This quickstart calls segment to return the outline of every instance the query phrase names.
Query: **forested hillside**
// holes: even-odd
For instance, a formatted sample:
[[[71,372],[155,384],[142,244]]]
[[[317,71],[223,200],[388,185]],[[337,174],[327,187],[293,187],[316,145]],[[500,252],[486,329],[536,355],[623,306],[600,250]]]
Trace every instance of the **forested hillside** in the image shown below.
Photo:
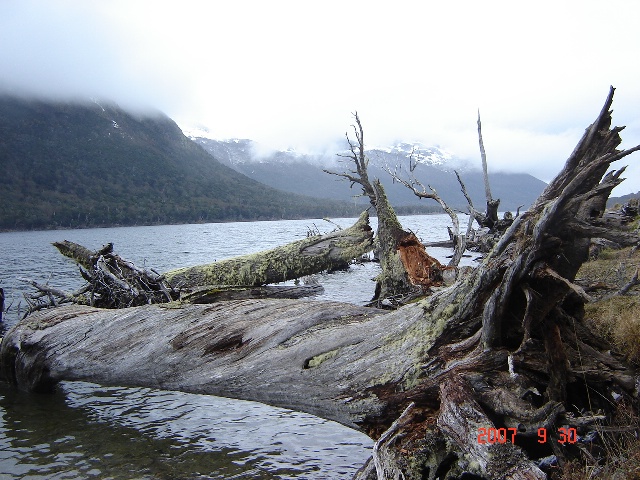
[[[0,229],[6,230],[200,222],[273,219],[352,215],[356,211],[346,204],[281,192],[250,179],[220,163],[184,135],[172,120],[160,113],[142,115],[129,113],[114,105],[100,102],[73,103],[53,103],[0,96],[0,168],[3,180],[0,192]]]

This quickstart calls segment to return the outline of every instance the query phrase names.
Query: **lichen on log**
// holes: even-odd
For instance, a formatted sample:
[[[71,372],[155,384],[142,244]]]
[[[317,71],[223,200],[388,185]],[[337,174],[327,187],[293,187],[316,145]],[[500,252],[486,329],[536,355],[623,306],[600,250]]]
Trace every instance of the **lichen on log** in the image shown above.
[[[326,270],[342,268],[371,250],[373,233],[368,223],[368,214],[365,210],[354,225],[347,229],[337,231],[321,236],[310,237],[270,250],[202,265],[169,271],[164,274],[168,283],[177,289],[205,285],[224,285],[255,286],[271,284],[299,278]]]
[[[295,300],[240,300],[211,305],[154,305],[110,311],[71,305],[30,315],[8,332],[0,348],[0,375],[26,390],[47,390],[60,380],[88,380],[106,384],[139,385],[249,399],[312,413],[358,429],[378,440],[373,459],[357,478],[453,479],[458,478],[512,479],[540,479],[551,473],[550,464],[564,465],[587,452],[597,461],[606,461],[605,441],[618,409],[626,406],[637,419],[640,375],[583,323],[585,299],[573,285],[578,267],[587,259],[590,233],[599,231],[600,207],[621,179],[622,170],[606,174],[609,164],[639,150],[640,146],[618,151],[620,128],[611,128],[612,89],[600,114],[587,131],[563,169],[529,211],[516,218],[478,268],[452,286],[389,313],[342,303]],[[577,445],[559,443],[560,428],[574,432]],[[544,428],[546,443],[537,441],[538,430]],[[640,241],[637,232],[627,232],[630,240]]]
[[[276,286],[266,287],[267,284],[305,277],[313,274],[342,268],[371,251],[373,233],[369,225],[368,213],[364,211],[352,227],[326,234],[311,236],[284,246],[265,251],[208,264],[174,270],[162,274],[150,269],[138,267],[113,252],[113,244],[109,243],[97,251],[92,251],[81,245],[69,241],[55,242],[54,246],[64,255],[74,260],[80,267],[80,273],[88,283],[76,292],[64,292],[28,279],[38,292],[27,297],[31,312],[68,303],[84,304],[106,308],[118,308],[176,301],[200,303],[243,298],[299,298],[306,295],[317,295],[322,289],[320,285],[288,286]]]

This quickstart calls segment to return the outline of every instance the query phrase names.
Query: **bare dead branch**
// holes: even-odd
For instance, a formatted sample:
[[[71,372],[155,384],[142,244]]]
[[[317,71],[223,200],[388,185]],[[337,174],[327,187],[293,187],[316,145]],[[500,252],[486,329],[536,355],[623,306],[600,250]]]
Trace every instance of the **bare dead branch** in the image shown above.
[[[620,296],[627,295],[631,289],[637,285],[640,285],[639,274],[639,270],[640,269],[636,268],[635,272],[631,279],[624,285],[618,290],[614,293],[605,296],[597,301],[604,301],[609,300],[615,297]]]
[[[23,296],[28,306],[23,317],[25,317],[34,312],[44,309],[72,303],[86,305],[90,304],[89,300],[85,294],[90,290],[90,285],[86,285],[73,292],[67,292],[49,285],[38,282],[30,279],[20,278],[19,280],[29,284],[35,288],[37,292],[30,294],[24,293]]]
[[[355,144],[349,137],[348,131],[345,135],[351,154],[337,154],[337,156],[350,160],[355,165],[355,170],[339,172],[323,169],[325,173],[345,178],[351,182],[350,189],[357,183],[361,186],[363,195],[369,197],[371,205],[375,207],[376,201],[376,193],[368,177],[367,169],[369,161],[365,153],[364,134],[363,128],[357,112],[353,114],[356,124],[352,125],[357,142]]]
[[[410,166],[410,177],[408,180],[401,177],[398,172],[402,167],[397,165],[393,172],[388,165],[384,168],[392,178],[394,182],[398,182],[413,192],[418,198],[431,199],[437,202],[441,207],[449,216],[452,222],[453,227],[452,238],[454,249],[454,253],[448,265],[450,267],[457,267],[466,249],[466,235],[460,233],[459,219],[455,211],[441,198],[436,190],[429,184],[429,193],[426,188],[413,174],[417,164],[411,166],[411,160],[413,153],[409,156]]]
[[[479,144],[481,156],[482,163],[485,192],[487,203],[492,202],[493,200],[491,193],[488,174],[488,170],[486,154],[483,142],[481,124],[480,112],[478,109],[478,118],[477,123]]]
[[[477,222],[481,227],[485,225],[486,221],[485,220],[485,216],[473,206],[473,203],[466,189],[466,187],[459,173],[455,170],[454,170],[457,180],[461,187],[461,190],[468,204],[470,214]]]
[[[362,180],[358,177],[356,177],[348,173],[344,172],[339,173],[325,169],[323,169],[324,172],[329,174],[334,175],[345,178],[351,182],[351,188],[355,184],[363,185]],[[363,187],[363,192],[364,190],[364,185]]]

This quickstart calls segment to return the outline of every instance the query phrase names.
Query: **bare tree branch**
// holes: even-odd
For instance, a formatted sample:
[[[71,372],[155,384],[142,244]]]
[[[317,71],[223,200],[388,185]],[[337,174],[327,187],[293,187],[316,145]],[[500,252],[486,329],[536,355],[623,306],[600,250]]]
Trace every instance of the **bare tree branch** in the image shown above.
[[[462,192],[466,200],[467,200],[470,214],[478,223],[481,227],[485,225],[485,216],[473,206],[473,203],[466,189],[466,187],[459,173],[455,169],[454,172],[461,187]]]
[[[43,284],[31,279],[20,278],[19,280],[29,284],[35,288],[37,292],[30,294],[23,294],[24,298],[28,305],[27,309],[24,316],[25,317],[34,312],[47,308],[56,307],[63,304],[75,303],[77,304],[88,305],[91,303],[89,298],[85,294],[90,291],[91,285],[86,285],[73,292],[67,292],[49,285],[47,283]]]
[[[351,182],[350,188],[355,184],[359,184],[362,188],[363,194],[369,197],[371,205],[375,207],[376,201],[376,195],[375,190],[369,180],[367,169],[369,161],[365,153],[364,136],[363,128],[357,112],[353,114],[356,124],[352,125],[357,142],[357,145],[349,138],[348,131],[345,135],[351,153],[347,155],[343,154],[338,154],[338,156],[352,161],[356,168],[355,170],[349,170],[350,173],[344,172],[336,172],[325,169],[323,171],[329,174],[339,176],[345,178]]]
[[[457,267],[466,249],[466,234],[461,234],[458,216],[454,210],[440,197],[435,189],[430,185],[428,186],[430,191],[429,193],[426,188],[413,174],[413,173],[418,164],[412,165],[412,160],[413,150],[409,158],[410,166],[410,181],[403,178],[398,174],[399,166],[393,172],[388,166],[384,167],[387,172],[393,179],[406,187],[414,193],[418,198],[432,199],[436,201],[450,217],[453,225],[452,239],[454,247],[454,254],[448,264],[449,267]]]
[[[621,296],[626,295],[635,285],[640,285],[639,274],[639,270],[637,267],[633,276],[628,283],[623,286],[617,291],[602,298],[600,301],[609,300],[617,296]]]
[[[485,189],[485,194],[487,202],[489,202],[493,200],[491,193],[488,175],[488,168],[486,154],[483,142],[482,134],[481,123],[480,111],[478,109],[478,118],[477,123],[479,144],[481,156],[483,172],[484,183]]]

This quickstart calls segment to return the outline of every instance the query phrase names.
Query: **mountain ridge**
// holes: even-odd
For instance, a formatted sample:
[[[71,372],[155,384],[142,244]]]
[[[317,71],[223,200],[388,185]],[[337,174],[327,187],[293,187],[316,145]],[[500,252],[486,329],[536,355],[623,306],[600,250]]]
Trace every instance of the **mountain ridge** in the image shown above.
[[[175,122],[162,113],[139,114],[126,111],[109,102],[55,102],[0,95],[0,165],[6,180],[0,192],[0,230],[13,230],[224,221],[347,216],[357,213],[348,204],[316,199],[279,191],[253,180],[222,164],[184,135]]]
[[[332,155],[316,155],[293,153],[289,151],[277,151],[259,157],[254,154],[255,142],[248,139],[217,140],[203,137],[191,136],[192,140],[199,144],[223,163],[252,178],[278,189],[319,197],[353,201],[353,196],[359,194],[358,190],[349,189],[349,184],[325,173],[325,169],[339,172],[351,168],[346,158],[340,163],[340,156],[348,152],[338,152]],[[476,207],[483,209],[485,202],[484,182],[481,170],[470,168],[467,163],[436,147],[404,142],[388,147],[377,147],[365,150],[369,159],[369,177],[381,179],[391,202],[396,207],[409,208],[436,204],[418,198],[405,187],[392,180],[387,170],[403,163],[403,169],[400,173],[406,175],[409,155],[418,166],[413,172],[425,187],[432,185],[450,206],[467,212],[467,204],[453,170],[458,170]],[[501,210],[514,210],[520,206],[528,207],[539,195],[547,184],[528,174],[489,173],[493,197],[501,199]],[[362,199],[361,204],[367,204],[366,200]]]

